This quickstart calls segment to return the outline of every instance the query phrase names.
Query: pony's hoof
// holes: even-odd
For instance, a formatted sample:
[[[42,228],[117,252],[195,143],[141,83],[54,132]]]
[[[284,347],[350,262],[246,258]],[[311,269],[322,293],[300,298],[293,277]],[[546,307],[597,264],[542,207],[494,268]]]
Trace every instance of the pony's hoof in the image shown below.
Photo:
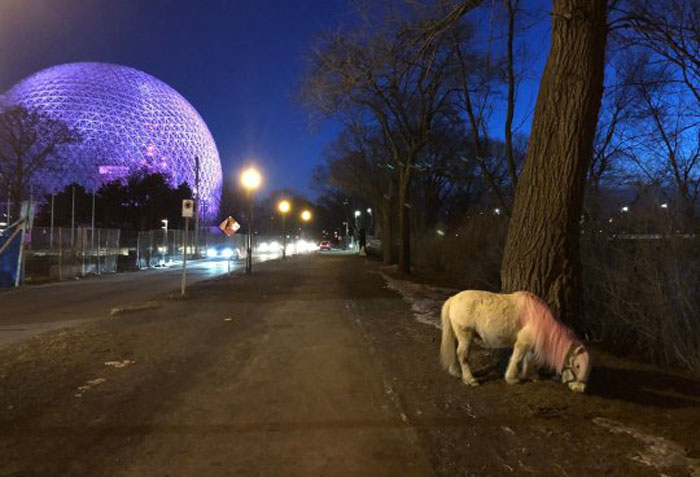
[[[480,383],[475,379],[469,380],[464,380],[463,378],[462,382],[467,385],[473,387],[478,387]]]
[[[461,372],[458,367],[453,368],[451,367],[448,371],[448,373],[452,376],[457,378],[461,378]]]
[[[519,384],[521,382],[519,378],[512,378],[506,377],[505,380],[509,385]]]

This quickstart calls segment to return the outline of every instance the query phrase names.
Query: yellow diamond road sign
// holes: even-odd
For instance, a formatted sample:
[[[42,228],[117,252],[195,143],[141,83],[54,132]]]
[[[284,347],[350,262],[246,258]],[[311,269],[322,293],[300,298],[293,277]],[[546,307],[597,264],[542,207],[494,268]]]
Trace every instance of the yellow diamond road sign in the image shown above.
[[[236,233],[240,228],[240,224],[230,216],[222,222],[219,227],[223,232],[225,234],[230,237]]]

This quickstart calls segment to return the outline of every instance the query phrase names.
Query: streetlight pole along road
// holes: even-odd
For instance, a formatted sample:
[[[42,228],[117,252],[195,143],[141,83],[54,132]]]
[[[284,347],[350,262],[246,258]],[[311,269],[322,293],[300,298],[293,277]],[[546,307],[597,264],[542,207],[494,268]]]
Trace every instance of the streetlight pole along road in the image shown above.
[[[283,239],[282,258],[286,260],[286,214],[290,211],[291,207],[289,200],[281,200],[278,204],[278,209],[282,215],[282,231]]]
[[[261,175],[257,169],[253,167],[249,167],[242,172],[240,178],[241,184],[247,192],[249,203],[248,226],[248,234],[246,260],[246,274],[252,274],[252,248],[253,220],[253,211],[254,191],[258,189],[262,181]]]

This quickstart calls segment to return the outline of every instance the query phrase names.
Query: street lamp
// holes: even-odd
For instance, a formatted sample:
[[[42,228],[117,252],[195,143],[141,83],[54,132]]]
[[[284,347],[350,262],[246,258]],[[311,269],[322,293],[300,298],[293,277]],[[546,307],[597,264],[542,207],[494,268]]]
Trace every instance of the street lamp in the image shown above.
[[[301,214],[301,219],[305,222],[306,222],[310,221],[311,217],[311,215],[310,211],[306,210],[304,210]]]
[[[354,215],[354,235],[356,234],[357,238],[359,239],[359,230],[358,219],[361,215],[361,211],[359,210],[355,210]]]
[[[162,219],[161,221],[163,224],[162,229],[164,230],[163,241],[163,250],[162,259],[164,265],[165,263],[165,255],[167,251],[167,245],[168,223],[168,219]]]
[[[278,204],[278,210],[282,213],[283,221],[282,227],[283,235],[283,239],[282,258],[285,259],[286,257],[286,214],[291,210],[291,203],[287,200],[281,200]]]
[[[253,222],[253,197],[254,191],[258,189],[262,181],[261,175],[257,169],[253,167],[249,167],[242,172],[240,176],[240,180],[241,184],[247,192],[249,201],[248,230],[247,250],[246,259],[246,274],[252,274],[252,244]]]

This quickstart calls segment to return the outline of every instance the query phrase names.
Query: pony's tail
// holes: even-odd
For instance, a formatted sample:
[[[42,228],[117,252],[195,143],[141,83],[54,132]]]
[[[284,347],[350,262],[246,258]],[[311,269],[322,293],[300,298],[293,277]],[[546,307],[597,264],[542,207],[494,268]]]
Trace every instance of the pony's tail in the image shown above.
[[[445,301],[442,307],[441,314],[441,319],[442,335],[440,353],[440,359],[442,367],[446,370],[455,370],[457,366],[456,355],[456,338],[452,329],[449,315],[450,299]]]

